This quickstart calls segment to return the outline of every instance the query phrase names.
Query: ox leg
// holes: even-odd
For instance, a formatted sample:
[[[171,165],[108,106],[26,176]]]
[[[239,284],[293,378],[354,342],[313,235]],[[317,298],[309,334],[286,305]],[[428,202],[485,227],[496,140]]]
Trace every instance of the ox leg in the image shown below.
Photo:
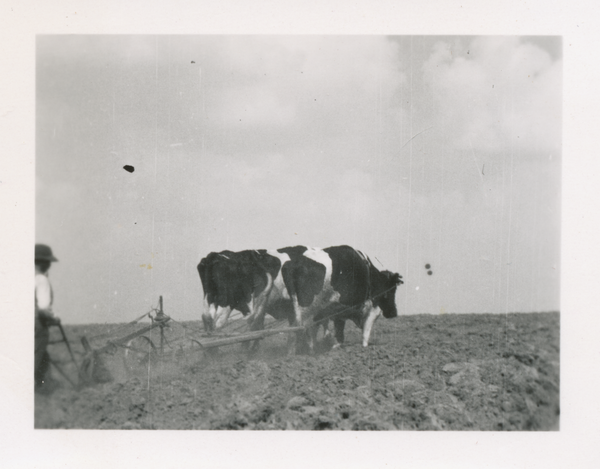
[[[202,319],[205,331],[208,333],[214,332],[215,328],[216,305],[213,303],[209,304],[205,301],[205,306],[202,315]]]
[[[297,354],[297,346],[301,339],[301,332],[296,332],[288,335],[287,351],[287,355],[290,356]],[[294,327],[302,324],[302,316],[299,304],[298,305],[297,295],[292,296],[294,311],[293,317],[290,317],[290,326]]]
[[[323,350],[328,349],[334,346],[335,344],[335,338],[332,334],[329,328],[330,319],[329,321],[329,319],[322,321],[321,325],[323,328],[323,339],[322,337]]]
[[[254,307],[254,301],[253,299],[248,303],[247,304],[247,308],[250,313],[247,317],[246,320],[248,328],[248,331],[254,331],[255,329],[255,324],[257,317],[256,311]]]
[[[265,316],[264,313],[257,314],[259,315],[249,317],[248,320],[248,327],[249,331],[256,331],[264,329],[264,320]]]
[[[256,319],[257,319],[254,307],[254,299],[251,299],[249,303],[247,303],[247,308],[250,312],[246,319],[248,332],[251,332],[255,330],[256,324]],[[244,342],[240,345],[244,353],[249,353],[254,347],[255,342]]]
[[[381,315],[381,309],[378,307],[375,308],[371,307],[366,318],[364,322],[363,329],[363,347],[367,347],[368,345],[371,332],[373,326],[378,317]]]
[[[263,330],[264,328],[264,322],[265,316],[264,312],[260,312],[256,317],[252,318],[252,320],[248,325],[250,331]],[[248,346],[250,352],[256,352],[260,344],[259,340],[243,344]]]
[[[299,331],[292,333],[288,334],[287,349],[287,355],[292,356],[300,354],[303,352],[304,346],[306,343],[306,336],[304,331]],[[299,325],[295,322],[292,325],[292,327]]]
[[[290,356],[294,355],[297,341],[297,333],[291,333],[287,335],[287,355]],[[293,314],[288,317],[288,321],[289,327],[294,327],[298,325],[295,314]]]
[[[252,300],[248,304],[248,308],[251,313],[250,314],[247,319],[248,329],[249,331],[253,331],[262,330],[264,327],[264,321],[266,301],[267,298],[262,296]]]
[[[307,353],[308,347],[308,331],[297,331],[299,332],[292,333],[288,335],[288,356],[299,355]],[[298,325],[297,323],[293,325]]]
[[[292,333],[288,335],[288,356],[301,354],[306,352],[307,344],[307,331],[297,331],[299,332]],[[296,295],[294,295],[293,298],[294,313],[293,324],[290,320],[290,326],[305,326],[306,319],[307,315],[304,308],[299,305]]]
[[[203,314],[202,316],[202,320],[205,332],[210,333],[214,330],[214,321],[213,321],[211,316],[207,314]]]
[[[263,330],[267,304],[268,304],[274,282],[272,276],[268,273],[266,274],[267,280],[266,284],[261,292],[254,291],[249,307],[251,313],[248,319],[248,327],[250,331],[254,331]],[[251,351],[256,351],[260,345],[260,341],[256,340],[251,345]]]
[[[344,342],[344,336],[345,320],[343,319],[334,319],[335,337],[335,342],[333,346],[333,348],[337,348],[341,346]]]
[[[323,330],[323,339],[326,340],[331,334],[329,328],[329,320],[324,320],[320,325],[322,326]]]
[[[229,319],[232,310],[232,306],[221,307],[220,305],[216,310],[215,317],[216,315],[215,329],[219,329],[223,327],[228,323]]]
[[[306,339],[308,343],[308,347],[307,351],[309,355],[314,355],[315,351],[315,347],[317,343],[317,338],[318,330],[321,324],[311,324],[308,328],[305,335]]]

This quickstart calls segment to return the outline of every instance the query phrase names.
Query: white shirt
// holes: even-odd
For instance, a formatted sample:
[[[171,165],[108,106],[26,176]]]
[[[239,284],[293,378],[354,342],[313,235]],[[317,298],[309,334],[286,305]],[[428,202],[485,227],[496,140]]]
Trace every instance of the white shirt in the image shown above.
[[[52,315],[53,292],[47,275],[36,270],[35,275],[35,312],[44,312],[50,315]]]

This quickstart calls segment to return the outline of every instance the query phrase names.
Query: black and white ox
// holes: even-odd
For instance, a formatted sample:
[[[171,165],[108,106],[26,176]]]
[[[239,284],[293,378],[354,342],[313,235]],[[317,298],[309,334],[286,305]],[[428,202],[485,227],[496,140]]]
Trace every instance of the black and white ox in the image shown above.
[[[308,334],[298,333],[296,340],[308,340],[309,351],[313,353],[318,325],[324,323],[325,329],[328,321],[334,321],[336,346],[343,344],[345,321],[351,319],[362,331],[362,343],[364,347],[368,346],[371,330],[377,318],[382,315],[386,318],[395,318],[398,314],[395,302],[396,287],[403,283],[401,275],[387,271],[379,271],[365,254],[348,246],[336,246],[323,249],[307,249],[300,255],[283,265],[282,272],[285,285],[293,303],[294,313],[293,324],[307,327]],[[297,349],[303,344],[295,343]],[[293,353],[291,346],[287,353]]]
[[[219,329],[226,325],[233,309],[237,310],[247,317],[249,331],[263,330],[265,314],[269,314],[276,319],[288,319],[290,323],[294,323],[294,309],[282,277],[282,265],[299,256],[308,248],[301,246],[296,246],[273,250],[248,250],[237,252],[230,251],[212,252],[202,259],[197,267],[203,288],[205,305],[202,318],[206,332],[211,332]]]

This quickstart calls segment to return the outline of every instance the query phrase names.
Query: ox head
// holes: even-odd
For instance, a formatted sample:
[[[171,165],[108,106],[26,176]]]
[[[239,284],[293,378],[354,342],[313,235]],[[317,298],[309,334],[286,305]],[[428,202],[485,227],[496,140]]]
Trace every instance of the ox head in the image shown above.
[[[397,308],[395,301],[395,297],[397,286],[403,284],[402,277],[400,274],[387,271],[382,271],[380,274],[376,290],[379,294],[376,293],[376,297],[374,299],[374,304],[380,307],[385,318],[393,318],[398,316]]]

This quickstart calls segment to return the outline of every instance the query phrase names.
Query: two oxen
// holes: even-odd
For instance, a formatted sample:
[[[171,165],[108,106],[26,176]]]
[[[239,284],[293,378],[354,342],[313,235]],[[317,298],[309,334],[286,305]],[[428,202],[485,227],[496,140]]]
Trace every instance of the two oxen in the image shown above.
[[[318,328],[321,324],[329,335],[328,322],[333,321],[335,331],[334,346],[344,342],[344,328],[346,320],[351,320],[362,330],[363,346],[367,347],[374,322],[380,315],[390,319],[397,316],[395,297],[397,286],[403,283],[400,274],[377,269],[366,255],[348,246],[338,246],[321,249],[297,246],[273,250],[249,250],[238,252],[227,251],[209,253],[197,266],[204,292],[205,307],[202,317],[205,329],[210,332],[225,325],[233,309],[237,310],[247,317],[249,331],[262,330],[266,313],[277,319],[287,319],[291,326],[302,325],[308,333],[289,336],[288,352],[292,353],[307,344],[311,354],[314,350]]]

